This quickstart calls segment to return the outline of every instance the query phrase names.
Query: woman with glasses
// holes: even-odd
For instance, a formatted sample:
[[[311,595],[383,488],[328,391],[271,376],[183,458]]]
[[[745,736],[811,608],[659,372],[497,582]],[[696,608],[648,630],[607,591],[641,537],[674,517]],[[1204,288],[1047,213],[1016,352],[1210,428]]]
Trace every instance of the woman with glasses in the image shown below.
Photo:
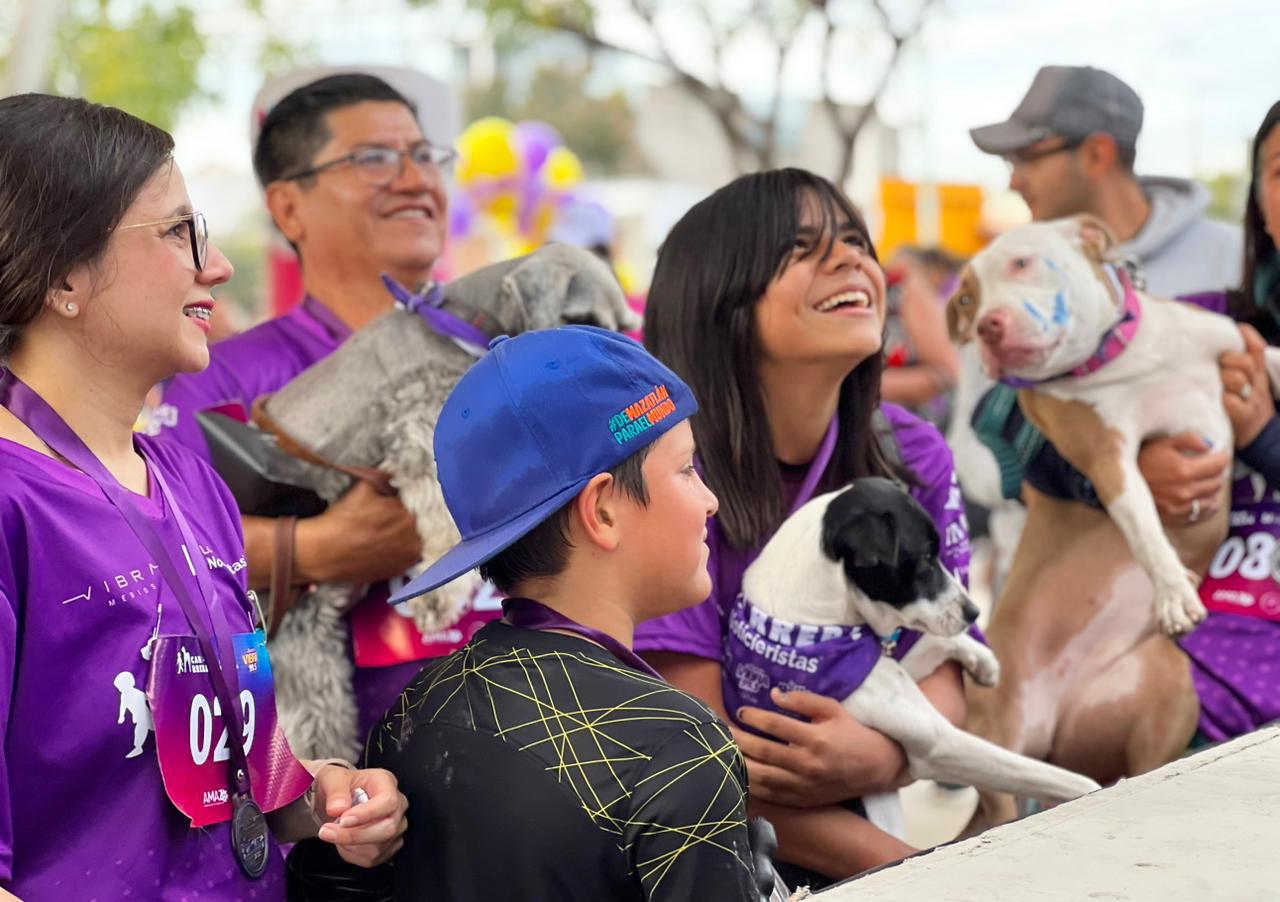
[[[174,374],[204,369],[214,287],[232,277],[231,264],[209,240],[204,217],[192,209],[168,134],[118,110],[73,99],[25,94],[0,100],[0,556],[0,888],[22,898],[284,898],[283,866],[276,844],[318,834],[352,862],[372,865],[396,851],[405,826],[405,801],[386,771],[355,771],[345,762],[297,762],[276,725],[270,664],[245,576],[243,541],[233,499],[211,469],[184,449],[134,435],[131,429],[150,387]]]

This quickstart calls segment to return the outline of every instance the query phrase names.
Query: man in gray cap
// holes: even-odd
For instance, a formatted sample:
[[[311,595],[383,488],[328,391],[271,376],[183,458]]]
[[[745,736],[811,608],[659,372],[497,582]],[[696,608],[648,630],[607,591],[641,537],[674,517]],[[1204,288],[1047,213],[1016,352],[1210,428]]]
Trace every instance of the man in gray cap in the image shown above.
[[[1238,286],[1242,259],[1240,229],[1205,218],[1210,193],[1199,183],[1177,178],[1136,176],[1133,170],[1137,140],[1143,121],[1143,104],[1132,88],[1110,73],[1090,67],[1047,66],[1040,69],[1026,95],[1007,121],[970,130],[971,137],[982,151],[1003,157],[1011,167],[1010,187],[1020,193],[1037,221],[1088,212],[1108,223],[1121,244],[1119,250],[1141,264],[1148,291],[1158,296],[1175,296]]]

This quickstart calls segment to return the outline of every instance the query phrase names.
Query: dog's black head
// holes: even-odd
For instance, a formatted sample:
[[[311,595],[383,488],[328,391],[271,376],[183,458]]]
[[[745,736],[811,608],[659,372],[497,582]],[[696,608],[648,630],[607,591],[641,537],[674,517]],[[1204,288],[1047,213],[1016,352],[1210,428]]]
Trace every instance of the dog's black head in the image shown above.
[[[822,552],[841,565],[847,581],[875,606],[887,607],[892,611],[865,612],[869,623],[889,623],[943,635],[957,634],[977,619],[978,609],[944,568],[939,559],[940,542],[935,523],[919,503],[898,484],[882,477],[860,478],[831,500],[822,519]]]

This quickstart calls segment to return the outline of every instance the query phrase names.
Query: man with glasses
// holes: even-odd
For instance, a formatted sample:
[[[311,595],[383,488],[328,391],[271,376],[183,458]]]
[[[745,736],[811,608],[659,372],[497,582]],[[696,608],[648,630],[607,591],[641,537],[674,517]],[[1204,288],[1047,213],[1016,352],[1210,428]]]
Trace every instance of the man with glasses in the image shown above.
[[[347,337],[392,308],[393,302],[379,278],[385,272],[407,286],[424,286],[444,248],[448,229],[448,203],[445,180],[455,152],[425,138],[414,103],[384,81],[370,74],[331,75],[297,88],[278,102],[263,118],[253,162],[274,224],[299,254],[305,299],[294,311],[211,347],[211,365],[203,373],[177,376],[166,388],[156,418],[161,431],[208,457],[209,451],[194,415],[201,410],[230,408],[246,414],[259,397],[277,390],[340,346]],[[352,618],[390,615],[402,629],[412,625],[386,606],[387,581],[401,576],[420,558],[420,542],[412,519],[396,498],[381,496],[363,482],[319,516],[304,519],[243,517],[250,584],[259,590],[270,586],[273,560],[292,557],[292,584],[341,583],[375,586],[353,611]],[[364,667],[356,657],[354,685],[359,722],[354,735],[342,736],[339,744],[356,745],[421,665],[412,659],[392,666]],[[275,597],[267,616],[274,626],[284,617],[289,598]],[[443,655],[466,641],[464,634],[457,643],[441,642],[432,652]],[[326,668],[336,666],[318,653],[305,665]],[[308,700],[314,707],[335,705],[337,698]]]
[[[1122,252],[1140,264],[1148,291],[1158,296],[1175,296],[1234,287],[1239,283],[1241,255],[1240,230],[1205,218],[1210,196],[1205,186],[1180,178],[1136,176],[1134,170],[1136,145],[1143,119],[1143,104],[1132,88],[1110,73],[1090,67],[1045,66],[1038,71],[1027,94],[1007,121],[972,129],[970,135],[981,151],[1003,157],[1011,168],[1010,187],[1024,198],[1036,222],[1088,212],[1103,220],[1115,234]]]

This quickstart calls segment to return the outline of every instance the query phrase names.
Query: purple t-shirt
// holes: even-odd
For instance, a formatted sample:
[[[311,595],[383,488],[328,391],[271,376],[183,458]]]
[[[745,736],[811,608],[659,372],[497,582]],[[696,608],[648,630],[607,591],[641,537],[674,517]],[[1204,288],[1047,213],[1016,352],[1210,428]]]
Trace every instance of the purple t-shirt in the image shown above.
[[[921,485],[909,490],[936,522],[941,541],[941,562],[967,586],[970,554],[968,526],[961,491],[955,475],[952,453],[937,429],[897,405],[883,404],[882,409],[890,424],[899,447],[902,462],[915,473]],[[638,625],[634,647],[639,651],[667,651],[721,661],[729,614],[738,597],[746,569],[759,553],[760,548],[743,550],[732,548],[724,539],[713,516],[708,522],[709,570],[713,585],[711,596],[700,605]],[[790,507],[804,482],[803,469],[783,468],[784,503]],[[819,483],[819,492],[832,488]]]
[[[277,318],[211,346],[209,366],[203,372],[177,375],[166,384],[161,402],[148,418],[147,433],[166,438],[173,438],[211,462],[210,452],[194,415],[200,411],[228,404],[240,404],[248,414],[255,399],[281,388],[304,370],[335,351],[351,333],[335,316],[310,301]]]
[[[277,391],[309,367],[333,353],[352,333],[334,314],[311,298],[287,313],[210,347],[210,366],[200,373],[177,375],[166,385],[161,402],[150,417],[148,431],[161,437],[175,440],[209,460],[209,450],[195,417],[196,412],[228,404],[238,404],[248,413],[258,397]],[[384,667],[355,667],[354,679],[359,734],[362,739],[421,667],[420,660]],[[363,603],[385,603],[386,585],[374,586]]]
[[[198,830],[167,800],[144,696],[150,666],[140,652],[157,627],[158,603],[162,605],[161,634],[191,634],[190,626],[140,541],[90,477],[16,443],[0,440],[0,697],[4,752],[0,762],[0,884],[24,899],[283,899],[283,859],[273,851],[266,876],[255,882],[244,876],[232,855],[227,823]],[[182,448],[138,437],[152,465],[160,470],[195,534],[220,603],[233,629],[249,632],[253,626],[239,518],[232,497],[212,469]],[[181,534],[157,491],[136,501],[181,561]]]

